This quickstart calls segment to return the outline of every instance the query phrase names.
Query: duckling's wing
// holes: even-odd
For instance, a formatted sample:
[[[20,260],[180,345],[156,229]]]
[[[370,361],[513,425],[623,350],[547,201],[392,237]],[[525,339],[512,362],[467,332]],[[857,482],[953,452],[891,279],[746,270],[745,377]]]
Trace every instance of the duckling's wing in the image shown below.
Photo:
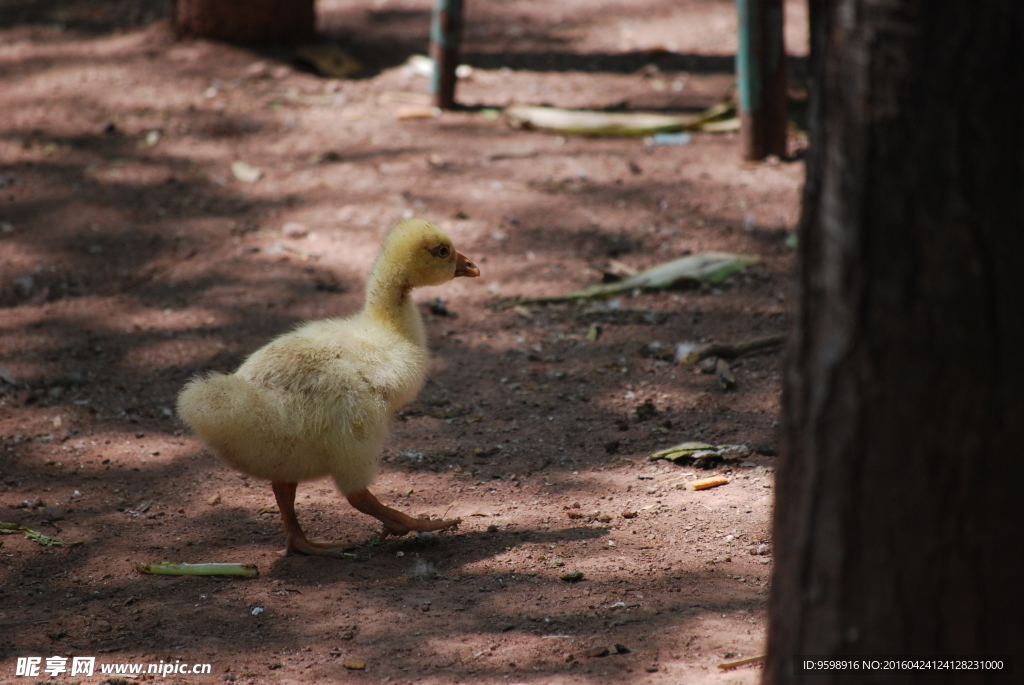
[[[295,433],[295,427],[279,401],[237,376],[212,373],[205,377],[199,377],[189,381],[179,395],[177,406],[179,416],[199,437],[217,452],[244,450],[245,445],[269,435],[275,435],[285,438]]]

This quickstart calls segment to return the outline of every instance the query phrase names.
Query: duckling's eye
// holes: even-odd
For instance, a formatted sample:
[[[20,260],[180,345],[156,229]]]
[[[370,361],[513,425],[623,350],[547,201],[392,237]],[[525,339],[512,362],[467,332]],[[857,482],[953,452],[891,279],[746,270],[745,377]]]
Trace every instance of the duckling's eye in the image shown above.
[[[437,250],[437,255],[442,258],[447,258],[450,254],[450,248],[445,245],[441,245]]]

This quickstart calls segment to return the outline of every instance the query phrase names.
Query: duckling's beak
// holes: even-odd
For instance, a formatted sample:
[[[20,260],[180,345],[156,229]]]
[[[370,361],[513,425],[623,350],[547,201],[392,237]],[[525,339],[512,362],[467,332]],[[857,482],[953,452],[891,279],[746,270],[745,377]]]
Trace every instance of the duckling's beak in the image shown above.
[[[472,261],[462,253],[457,251],[456,256],[456,267],[454,277],[477,277],[480,275],[480,271]]]

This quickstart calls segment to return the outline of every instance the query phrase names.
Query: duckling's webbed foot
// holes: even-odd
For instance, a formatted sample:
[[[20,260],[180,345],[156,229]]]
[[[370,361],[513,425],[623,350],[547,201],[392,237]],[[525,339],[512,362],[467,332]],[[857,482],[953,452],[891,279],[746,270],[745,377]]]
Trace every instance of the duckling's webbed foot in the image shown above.
[[[346,496],[351,505],[359,511],[374,517],[381,521],[384,526],[382,538],[392,535],[401,536],[411,532],[422,532],[443,530],[456,527],[461,523],[461,519],[436,520],[416,519],[380,503],[375,496],[367,490],[362,491]]]
[[[291,555],[297,553],[338,558],[353,557],[353,553],[345,552],[344,548],[349,547],[344,543],[326,543],[309,540],[302,529],[295,514],[294,505],[297,483],[291,482],[273,482],[272,486],[282,518],[286,535],[286,554]]]

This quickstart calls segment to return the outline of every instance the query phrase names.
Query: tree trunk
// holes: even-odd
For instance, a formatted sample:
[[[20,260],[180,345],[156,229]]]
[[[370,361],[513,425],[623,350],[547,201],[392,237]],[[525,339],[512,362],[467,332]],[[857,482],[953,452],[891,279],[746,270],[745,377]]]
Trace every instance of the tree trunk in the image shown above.
[[[175,33],[180,36],[196,36],[240,43],[289,42],[305,40],[313,35],[315,28],[315,0],[172,0],[172,20]]]
[[[1024,574],[1012,559],[1024,548],[1024,285],[1024,3],[1019,0],[811,0],[813,81],[811,143],[799,249],[799,297],[783,399],[783,448],[779,462],[774,529],[776,570],[772,593],[765,683],[943,683],[1012,682],[1005,673],[977,671],[801,671],[793,657],[1015,656],[1018,678],[1024,668]]]

